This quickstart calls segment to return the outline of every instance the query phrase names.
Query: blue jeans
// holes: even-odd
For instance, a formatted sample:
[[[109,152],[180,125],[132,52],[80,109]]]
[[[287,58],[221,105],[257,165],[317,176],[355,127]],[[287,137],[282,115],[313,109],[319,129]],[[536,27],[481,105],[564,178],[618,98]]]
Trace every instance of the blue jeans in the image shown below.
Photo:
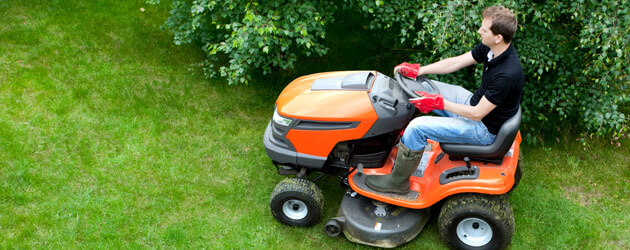
[[[496,139],[496,135],[490,133],[485,125],[480,121],[474,121],[444,110],[434,110],[433,112],[441,116],[420,116],[411,121],[405,130],[401,140],[402,143],[410,149],[418,151],[423,149],[427,143],[427,138],[439,142],[486,145],[493,143]],[[460,86],[443,83],[438,81],[434,81],[437,86],[440,93],[445,100],[461,104],[470,105],[470,100],[473,94],[469,91]]]

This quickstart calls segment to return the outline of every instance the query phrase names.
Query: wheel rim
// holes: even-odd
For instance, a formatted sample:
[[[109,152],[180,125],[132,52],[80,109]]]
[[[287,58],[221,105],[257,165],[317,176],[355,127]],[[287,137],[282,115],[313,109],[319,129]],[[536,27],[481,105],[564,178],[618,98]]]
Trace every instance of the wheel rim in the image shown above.
[[[288,200],[284,202],[282,209],[284,214],[290,219],[294,220],[298,220],[302,219],[306,217],[308,213],[308,209],[305,203],[301,201],[293,199],[292,200]]]
[[[337,226],[332,225],[328,225],[326,228],[327,231],[330,235],[335,236],[339,234],[340,230]]]
[[[470,246],[477,247],[485,245],[491,241],[493,234],[492,228],[490,226],[487,222],[481,219],[475,218],[468,218],[459,222],[456,229],[458,238],[464,243]]]

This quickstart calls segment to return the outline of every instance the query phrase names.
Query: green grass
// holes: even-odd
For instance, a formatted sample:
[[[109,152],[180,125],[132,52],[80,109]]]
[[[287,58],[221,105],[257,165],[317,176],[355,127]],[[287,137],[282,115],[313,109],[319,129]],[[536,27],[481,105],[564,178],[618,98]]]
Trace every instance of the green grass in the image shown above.
[[[364,248],[342,238],[327,238],[322,229],[324,221],[335,216],[343,191],[335,177],[325,178],[318,183],[325,195],[325,209],[322,223],[310,228],[295,228],[282,225],[275,221],[269,211],[269,196],[275,185],[285,177],[277,175],[262,146],[262,134],[271,116],[275,99],[288,79],[304,73],[335,69],[376,68],[387,73],[393,62],[391,58],[375,56],[363,60],[359,49],[342,50],[365,42],[331,34],[328,39],[338,39],[345,43],[331,49],[332,56],[324,58],[307,58],[297,71],[278,72],[271,76],[260,76],[248,86],[227,86],[222,79],[204,79],[199,69],[188,66],[204,58],[195,46],[174,46],[168,33],[158,28],[168,15],[168,5],[148,6],[142,1],[0,1],[0,191],[0,248],[199,248]],[[630,248],[630,201],[630,139],[622,139],[622,147],[611,146],[606,140],[595,140],[585,149],[575,140],[568,138],[555,143],[524,146],[525,176],[510,198],[516,216],[516,230],[511,248]],[[432,218],[421,235],[403,248],[444,248],[437,231],[436,219]],[[373,47],[368,53],[379,53],[382,47]],[[314,69],[303,65],[320,65]]]

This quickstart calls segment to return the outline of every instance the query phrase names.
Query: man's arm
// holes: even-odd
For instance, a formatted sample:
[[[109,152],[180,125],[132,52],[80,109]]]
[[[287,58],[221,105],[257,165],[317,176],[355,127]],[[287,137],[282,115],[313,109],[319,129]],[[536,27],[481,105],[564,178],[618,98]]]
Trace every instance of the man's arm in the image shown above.
[[[496,104],[491,103],[484,95],[476,106],[460,104],[444,100],[444,110],[448,111],[475,121],[480,121],[496,107]]]
[[[477,63],[473,57],[471,51],[458,56],[452,57],[445,59],[439,61],[425,66],[420,67],[418,75],[435,74],[446,74],[454,72],[460,69],[471,65]]]

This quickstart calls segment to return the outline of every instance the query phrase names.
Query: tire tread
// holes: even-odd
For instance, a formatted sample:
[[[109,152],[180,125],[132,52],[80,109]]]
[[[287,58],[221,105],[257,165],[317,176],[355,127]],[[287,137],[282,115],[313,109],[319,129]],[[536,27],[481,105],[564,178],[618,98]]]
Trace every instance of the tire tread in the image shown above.
[[[438,225],[440,233],[442,237],[449,247],[456,249],[474,249],[460,241],[454,233],[457,223],[464,218],[470,217],[481,217],[492,225],[494,225],[493,230],[493,234],[498,234],[499,238],[493,235],[493,240],[485,246],[473,248],[476,249],[504,249],[511,241],[515,225],[513,212],[508,200],[507,195],[466,194],[465,194],[461,194],[448,199],[443,206],[438,219]],[[494,240],[499,239],[499,243]],[[474,216],[470,214],[478,214]]]
[[[315,224],[319,221],[323,207],[324,202],[323,195],[321,191],[316,184],[307,180],[298,178],[289,178],[283,180],[277,184],[272,193],[270,204],[272,214],[277,220],[288,225],[295,226],[311,226]],[[306,203],[309,208],[309,214],[303,219],[296,221],[290,219],[283,215],[282,210],[282,204],[289,199],[298,199]]]

